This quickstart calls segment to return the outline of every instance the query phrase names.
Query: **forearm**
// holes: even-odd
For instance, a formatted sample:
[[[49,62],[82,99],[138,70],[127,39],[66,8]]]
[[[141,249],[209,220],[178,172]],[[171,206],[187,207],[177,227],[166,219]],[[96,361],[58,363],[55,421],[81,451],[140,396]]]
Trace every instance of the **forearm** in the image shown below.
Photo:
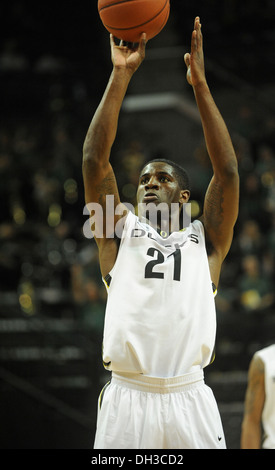
[[[99,158],[102,164],[108,161],[111,148],[114,142],[116,136],[118,124],[118,120],[122,104],[132,75],[126,70],[114,68],[111,75],[104,94],[91,122],[84,142],[83,151],[83,157],[84,163],[88,161],[97,161]]]
[[[193,87],[195,96],[201,119],[206,145],[213,168],[215,174],[222,178],[237,172],[237,160],[231,139],[226,125],[216,105],[208,86],[206,82],[200,82],[197,86]]]
[[[241,449],[260,449],[261,447],[261,427],[259,423],[255,423],[250,421],[248,422],[244,422],[242,427],[241,442]]]

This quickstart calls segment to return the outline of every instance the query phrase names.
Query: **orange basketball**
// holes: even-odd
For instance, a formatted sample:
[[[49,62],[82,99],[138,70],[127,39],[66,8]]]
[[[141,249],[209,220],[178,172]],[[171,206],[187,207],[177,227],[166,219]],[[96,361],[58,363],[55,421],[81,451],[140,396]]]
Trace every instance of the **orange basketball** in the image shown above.
[[[170,11],[170,0],[98,0],[98,9],[101,20],[105,28],[117,38],[129,42],[139,42],[141,34],[145,32],[147,36],[147,40],[151,39],[159,33],[164,27],[169,17]]]

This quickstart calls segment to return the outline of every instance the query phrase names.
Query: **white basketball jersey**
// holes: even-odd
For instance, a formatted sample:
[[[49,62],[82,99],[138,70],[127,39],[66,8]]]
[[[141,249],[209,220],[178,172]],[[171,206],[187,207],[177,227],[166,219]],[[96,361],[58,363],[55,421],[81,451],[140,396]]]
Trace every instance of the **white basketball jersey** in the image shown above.
[[[262,415],[262,422],[264,431],[264,435],[263,448],[270,449],[275,449],[275,345],[273,345],[263,349],[255,354],[257,356],[263,361],[265,369],[265,402]]]
[[[103,359],[105,367],[116,372],[139,373],[156,377],[171,377],[183,375],[204,367],[210,363],[213,355],[216,332],[216,317],[214,296],[205,245],[204,229],[201,221],[195,221],[182,231],[173,233],[166,238],[161,237],[150,225],[141,221],[130,211],[127,216],[115,265],[105,280],[108,289],[103,342]]]

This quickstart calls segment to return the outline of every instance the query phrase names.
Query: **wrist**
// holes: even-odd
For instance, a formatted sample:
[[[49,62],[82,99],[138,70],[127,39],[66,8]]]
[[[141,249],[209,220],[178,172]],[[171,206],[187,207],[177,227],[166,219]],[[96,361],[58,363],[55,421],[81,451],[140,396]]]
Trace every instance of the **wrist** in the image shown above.
[[[114,66],[113,69],[113,77],[121,81],[129,82],[131,79],[134,73],[134,71],[124,66]]]
[[[193,84],[193,88],[195,92],[196,93],[208,93],[210,91],[206,80],[201,80],[203,81],[200,81],[194,85]]]

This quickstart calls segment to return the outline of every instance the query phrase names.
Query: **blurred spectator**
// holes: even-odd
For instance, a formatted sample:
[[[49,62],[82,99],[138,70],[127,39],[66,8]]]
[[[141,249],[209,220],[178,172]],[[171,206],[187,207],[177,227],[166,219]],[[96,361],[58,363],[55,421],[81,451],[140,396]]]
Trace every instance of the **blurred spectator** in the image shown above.
[[[269,216],[265,201],[266,196],[267,192],[265,187],[262,185],[260,177],[254,172],[250,172],[243,175],[243,178],[241,180],[240,213],[239,220],[242,224],[242,222],[247,219],[253,219],[257,221],[261,226],[266,224],[266,216],[268,219]]]
[[[238,280],[239,292],[239,297],[240,307],[246,312],[253,312],[262,311],[270,307],[273,305],[274,299],[274,293],[273,286],[270,280],[270,278],[263,274],[259,259],[256,255],[248,254],[242,260],[242,265],[243,271]]]
[[[252,219],[249,219],[244,221],[241,229],[238,236],[238,240],[237,240],[241,254],[244,255],[253,254],[257,256],[261,256],[264,242],[263,239],[258,222]]]
[[[261,178],[268,174],[269,174],[274,177],[275,175],[275,155],[273,150],[270,146],[265,144],[261,144],[258,149],[257,152],[255,171],[260,177]]]
[[[100,336],[103,330],[105,312],[106,294],[105,288],[103,284],[99,284],[99,280],[91,270],[89,264],[85,266],[81,264],[75,264],[71,266],[71,282],[73,297],[76,306],[77,316],[80,326],[86,330],[92,330]]]
[[[14,37],[7,40],[6,41],[0,54],[0,70],[7,72],[14,72],[23,71],[27,69],[29,65],[27,58],[19,51],[18,44],[16,37]]]

